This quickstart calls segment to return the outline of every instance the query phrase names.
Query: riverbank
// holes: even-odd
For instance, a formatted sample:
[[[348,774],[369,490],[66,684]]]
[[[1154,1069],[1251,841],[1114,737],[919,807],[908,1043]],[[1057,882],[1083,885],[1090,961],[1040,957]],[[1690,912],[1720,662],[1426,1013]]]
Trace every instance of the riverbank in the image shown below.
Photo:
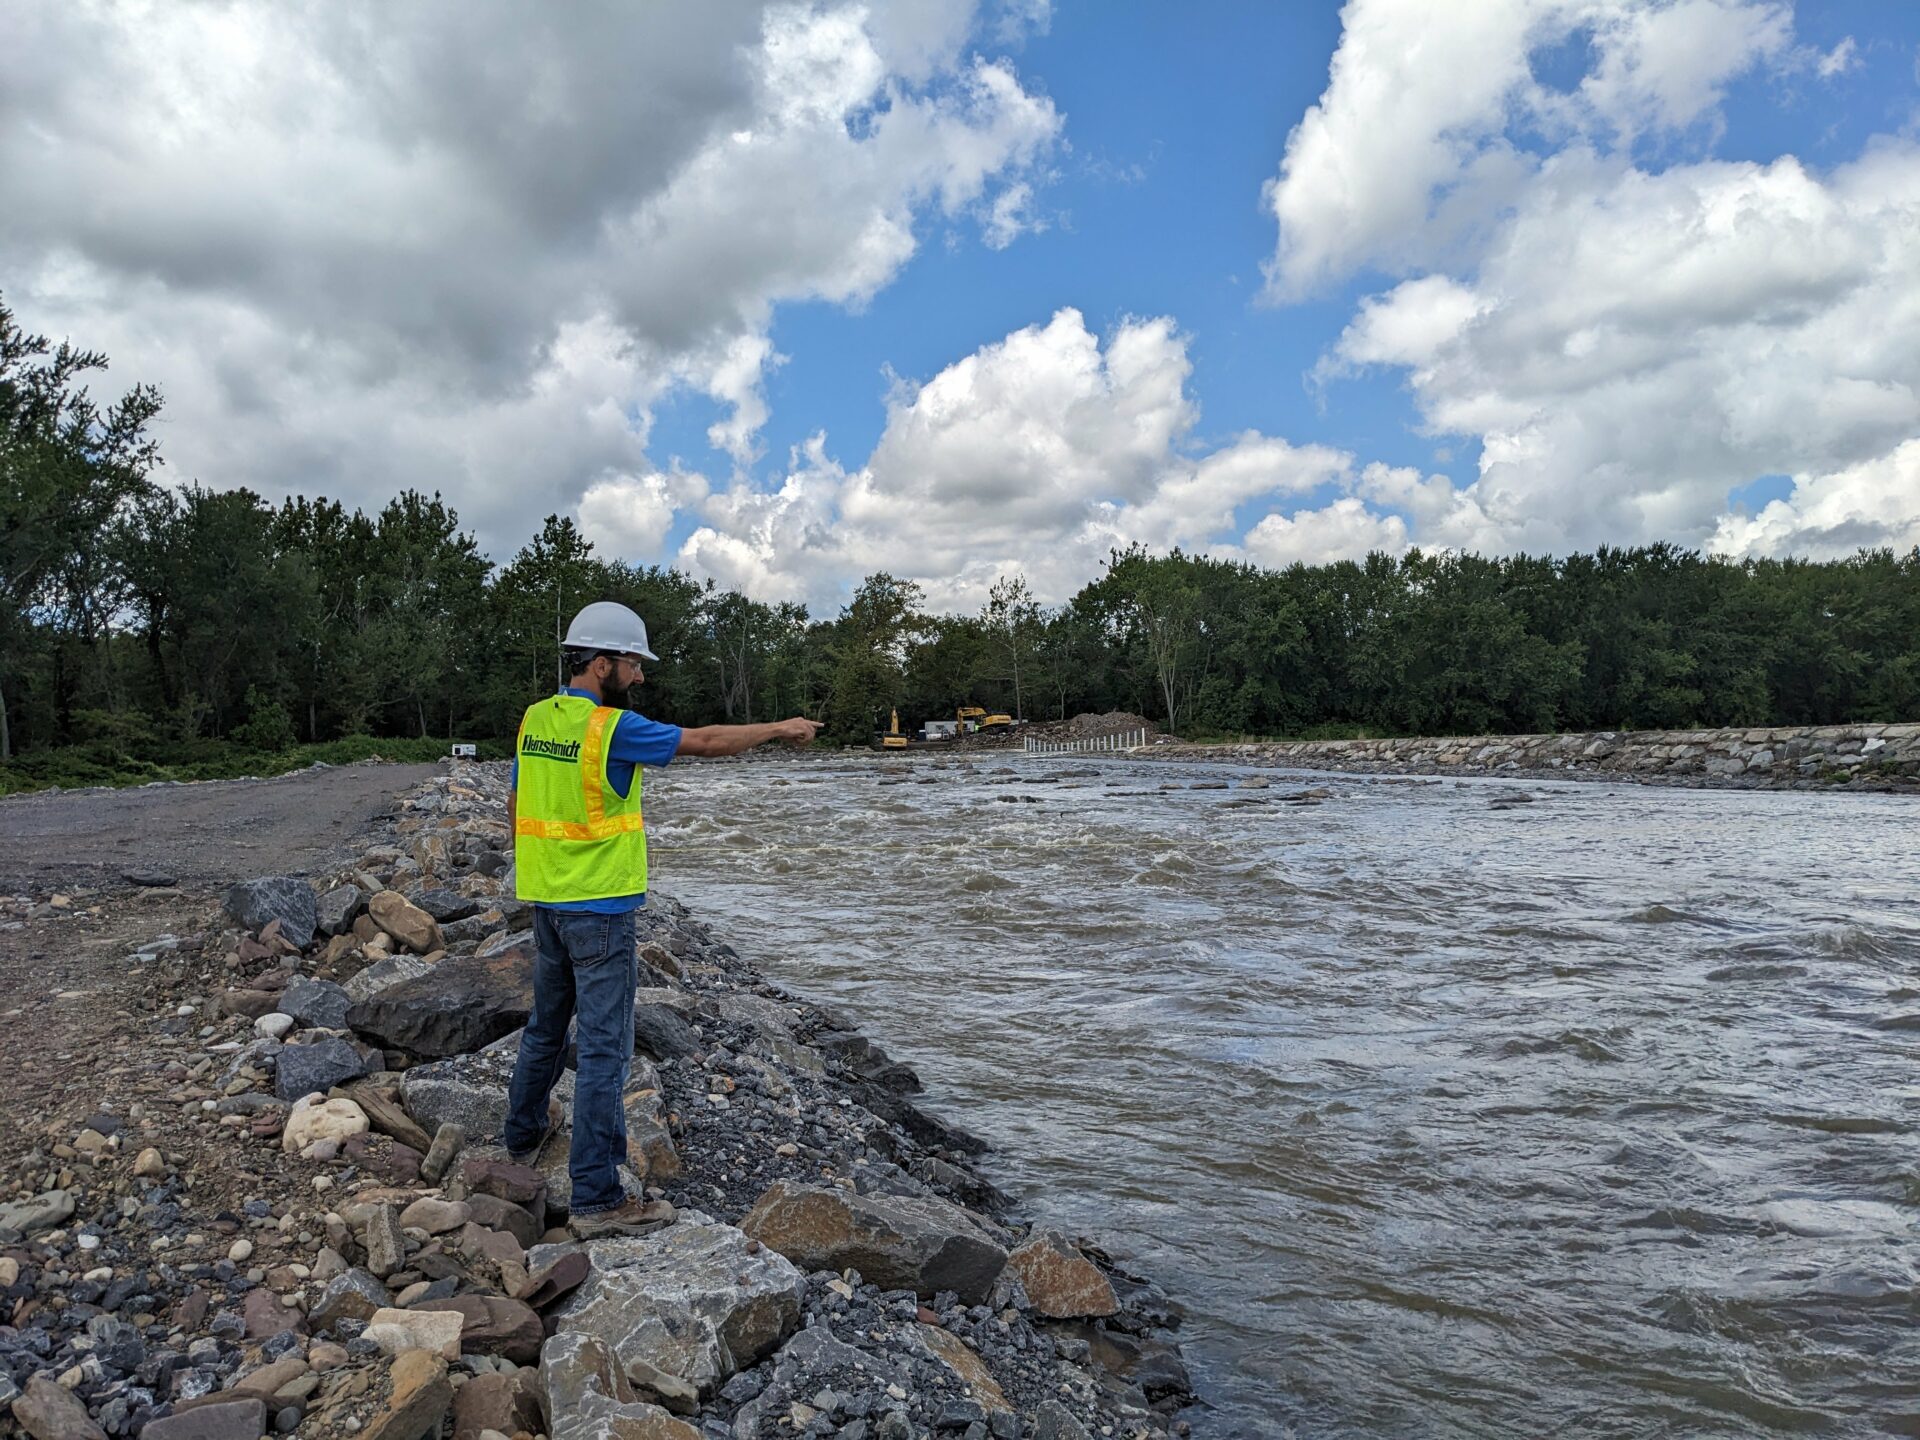
[[[1165,741],[1130,753],[1153,760],[1208,761],[1370,773],[1447,774],[1507,774],[1535,778],[1591,778],[1737,788],[1896,791],[1920,791],[1920,723],[1676,731],[1592,732],[1581,734],[1314,740],[1211,744]]]
[[[643,911],[634,1069],[625,1099],[632,1185],[674,1205],[674,1223],[643,1239],[578,1243],[566,1231],[565,1131],[533,1171],[508,1163],[496,1144],[517,1031],[531,1004],[528,913],[510,898],[503,767],[460,765],[416,788],[335,875],[248,881],[213,905],[172,887],[16,899],[5,923],[10,968],[84,941],[100,952],[101,979],[16,1006],[5,1018],[36,1035],[35,1081],[0,1098],[11,1160],[0,1217],[0,1399],[27,1434],[185,1436],[280,1433],[382,1440],[478,1436],[841,1437],[1162,1435],[1185,1431],[1173,1411],[1188,1389],[1165,1298],[1091,1247],[1024,1225],[974,1166],[983,1144],[917,1106],[918,1076],[859,1034],[850,1016],[782,992],[684,909],[663,897]]]

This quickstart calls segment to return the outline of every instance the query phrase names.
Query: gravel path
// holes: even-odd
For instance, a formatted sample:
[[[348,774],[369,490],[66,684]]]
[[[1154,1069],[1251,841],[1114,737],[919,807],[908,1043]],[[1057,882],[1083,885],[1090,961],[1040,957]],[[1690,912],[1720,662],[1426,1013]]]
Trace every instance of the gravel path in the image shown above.
[[[297,772],[276,778],[29,794],[0,800],[0,892],[118,884],[127,872],[145,871],[171,877],[183,885],[214,884],[267,873],[303,873],[319,867],[401,792],[440,770],[438,764],[367,764]]]

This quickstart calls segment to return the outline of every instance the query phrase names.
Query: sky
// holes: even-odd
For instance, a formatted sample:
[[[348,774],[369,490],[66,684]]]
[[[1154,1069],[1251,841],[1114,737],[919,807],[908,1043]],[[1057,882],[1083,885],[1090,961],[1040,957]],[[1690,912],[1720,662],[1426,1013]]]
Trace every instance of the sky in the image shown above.
[[[24,326],[110,355],[106,393],[142,380],[161,387],[166,481],[330,497],[372,510],[404,487],[446,495],[489,555],[504,563],[553,512],[574,517],[601,552],[832,614],[866,573],[916,579],[936,611],[977,610],[996,578],[1019,573],[1050,604],[1099,575],[1111,549],[1139,543],[1273,566],[1421,549],[1538,554],[1667,541],[1733,556],[1833,556],[1920,543],[1920,5],[1874,0],[1349,0],[1345,5],[1012,0],[531,6],[484,0],[0,0],[0,295]]]

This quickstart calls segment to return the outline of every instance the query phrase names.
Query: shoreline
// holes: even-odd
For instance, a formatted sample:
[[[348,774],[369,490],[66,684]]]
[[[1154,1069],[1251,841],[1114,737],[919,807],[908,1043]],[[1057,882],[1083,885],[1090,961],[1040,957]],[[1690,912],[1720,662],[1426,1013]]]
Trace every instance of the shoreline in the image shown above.
[[[233,1423],[239,1433],[415,1440],[452,1414],[457,1435],[753,1440],[773,1435],[1143,1437],[1184,1434],[1191,1386],[1175,1343],[1178,1308],[1089,1243],[1026,1224],[975,1166],[985,1144],[915,1104],[920,1078],[859,1032],[852,1015],[783,990],[672,898],[656,895],[640,913],[636,1057],[624,1101],[632,1185],[673,1204],[675,1222],[642,1239],[576,1241],[563,1229],[567,1186],[564,1132],[531,1171],[509,1164],[494,1142],[530,991],[529,908],[512,899],[502,767],[458,762],[398,797],[391,814],[354,837],[352,861],[329,875],[243,881],[225,897],[226,910],[133,951],[118,1022],[94,1018],[97,1074],[75,1081],[72,1103],[18,1101],[45,1134],[0,1205],[1,1401],[30,1432],[49,1415],[168,1440]],[[98,891],[84,914],[110,916],[129,896]]]

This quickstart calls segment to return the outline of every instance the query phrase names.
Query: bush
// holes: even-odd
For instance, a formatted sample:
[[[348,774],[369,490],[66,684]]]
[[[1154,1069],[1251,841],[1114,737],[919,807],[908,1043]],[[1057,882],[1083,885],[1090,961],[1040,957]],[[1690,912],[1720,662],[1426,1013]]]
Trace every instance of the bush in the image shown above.
[[[232,740],[244,748],[265,752],[279,752],[292,747],[297,741],[292,719],[283,705],[256,686],[249,686],[245,699],[249,719],[233,731]]]

